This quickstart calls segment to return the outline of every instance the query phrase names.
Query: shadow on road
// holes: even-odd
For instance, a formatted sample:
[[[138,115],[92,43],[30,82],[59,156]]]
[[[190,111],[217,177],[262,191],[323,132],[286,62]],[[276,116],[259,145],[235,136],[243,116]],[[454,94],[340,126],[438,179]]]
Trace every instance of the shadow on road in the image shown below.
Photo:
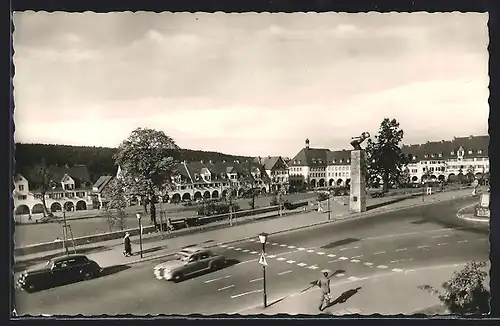
[[[102,272],[100,273],[99,277],[103,277],[118,273],[129,269],[132,267],[125,265],[114,265],[116,266],[112,266],[104,268]]]
[[[349,244],[360,241],[360,239],[354,238],[347,238],[345,239],[339,240],[328,244],[321,247],[323,249],[330,249],[341,246]]]
[[[356,287],[358,288],[348,290],[343,293],[336,299],[328,304],[325,308],[328,308],[334,305],[344,303],[353,296],[359,292],[360,289],[361,291],[361,287]]]
[[[24,261],[16,262],[14,266],[14,271],[15,273],[23,271],[32,266],[42,263],[44,263],[53,258],[62,256],[65,254],[62,249],[60,253],[50,254],[43,257],[39,257],[32,259]],[[97,251],[102,251],[109,250],[109,248],[102,246],[93,246],[95,247],[83,248],[77,248],[76,251],[77,254],[86,254]],[[70,253],[74,253],[72,250]]]
[[[383,202],[371,205],[366,208],[367,211],[375,209],[381,207],[396,203],[403,201],[407,199],[406,197],[401,197],[403,198],[399,198],[393,199]]]

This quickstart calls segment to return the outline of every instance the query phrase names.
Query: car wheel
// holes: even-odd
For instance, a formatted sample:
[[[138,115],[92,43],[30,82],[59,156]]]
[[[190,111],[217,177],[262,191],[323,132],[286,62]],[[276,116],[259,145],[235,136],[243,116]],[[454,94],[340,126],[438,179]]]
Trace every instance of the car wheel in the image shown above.
[[[95,277],[95,273],[91,271],[86,271],[82,274],[84,275],[84,280],[89,280]]]
[[[211,264],[210,269],[213,271],[215,271],[219,269],[219,267],[218,263],[215,262]]]
[[[183,277],[182,273],[176,273],[175,275],[174,273],[173,280],[173,281],[177,283],[178,282],[182,281]]]

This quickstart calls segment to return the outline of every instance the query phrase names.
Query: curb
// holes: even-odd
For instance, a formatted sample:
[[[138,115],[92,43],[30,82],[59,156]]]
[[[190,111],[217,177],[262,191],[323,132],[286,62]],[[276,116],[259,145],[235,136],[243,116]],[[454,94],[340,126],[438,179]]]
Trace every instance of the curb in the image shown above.
[[[464,220],[473,222],[488,223],[490,222],[490,219],[486,218],[468,217],[462,214],[461,211],[465,210],[465,209],[476,205],[476,203],[472,203],[474,204],[471,204],[461,208],[456,214],[457,218]]]

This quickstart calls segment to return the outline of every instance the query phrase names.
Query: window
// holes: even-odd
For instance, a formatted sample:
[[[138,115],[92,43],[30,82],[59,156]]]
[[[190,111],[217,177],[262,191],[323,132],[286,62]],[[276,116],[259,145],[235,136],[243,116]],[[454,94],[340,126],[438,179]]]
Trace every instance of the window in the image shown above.
[[[24,189],[24,185],[19,185],[19,191],[23,191]]]
[[[201,260],[206,259],[210,257],[210,254],[208,252],[204,252],[200,254],[200,258]]]
[[[425,153],[424,158],[428,158],[428,155],[426,154]]]
[[[478,150],[477,152],[478,154],[482,154],[482,150]]]
[[[441,157],[442,157],[442,153],[439,153],[438,156]]]
[[[472,150],[470,150],[469,149],[468,154],[472,154]]]
[[[455,155],[455,152],[453,151],[450,152],[451,155]]]
[[[27,198],[27,196],[25,195],[19,195],[18,198],[18,200],[26,200]]]

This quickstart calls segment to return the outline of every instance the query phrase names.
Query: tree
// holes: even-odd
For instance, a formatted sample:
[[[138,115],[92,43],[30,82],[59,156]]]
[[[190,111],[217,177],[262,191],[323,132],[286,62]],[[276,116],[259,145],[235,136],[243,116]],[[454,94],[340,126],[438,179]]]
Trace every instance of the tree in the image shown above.
[[[151,219],[156,228],[157,225],[156,216],[154,206],[155,202],[155,197],[161,190],[172,187],[171,179],[175,172],[175,163],[173,157],[168,155],[179,149],[174,140],[162,131],[157,131],[153,129],[143,128],[138,128],[131,133],[129,137],[120,144],[114,157],[116,164],[121,167],[122,171],[121,177],[125,186],[130,194],[145,197],[149,200],[150,206]]]
[[[401,186],[407,186],[410,182],[410,172],[408,168],[406,166],[402,172],[399,177],[398,181],[398,185]]]
[[[484,261],[477,262],[473,261],[467,264],[461,271],[455,272],[451,279],[443,284],[444,291],[440,291],[429,286],[426,286],[431,292],[437,295],[441,302],[445,304],[451,314],[475,314],[479,313],[484,314],[488,313],[490,310],[489,304],[490,292],[486,289],[484,284],[487,273],[483,270],[486,265]]]
[[[383,184],[383,190],[387,191],[389,185],[397,182],[404,166],[408,163],[408,158],[404,155],[400,146],[404,133],[396,119],[391,119],[385,118],[382,122],[378,133],[375,137],[375,141],[369,139],[366,147],[367,161],[367,173],[372,178],[381,177]]]
[[[48,190],[55,186],[52,180],[52,175],[50,171],[47,166],[45,158],[42,159],[41,163],[35,166],[31,173],[30,177],[36,186],[36,187],[40,189],[41,199],[42,204],[43,208],[43,216],[46,217],[48,213],[46,202],[46,195]]]
[[[473,182],[475,178],[475,166],[473,165],[469,165],[467,169],[466,177],[468,182]]]
[[[125,185],[122,179],[113,178],[104,189],[102,195],[107,201],[107,205],[105,206],[108,223],[110,228],[110,232],[115,225],[121,230],[125,229],[126,225],[126,215],[124,210],[127,206],[127,201],[125,189]]]

